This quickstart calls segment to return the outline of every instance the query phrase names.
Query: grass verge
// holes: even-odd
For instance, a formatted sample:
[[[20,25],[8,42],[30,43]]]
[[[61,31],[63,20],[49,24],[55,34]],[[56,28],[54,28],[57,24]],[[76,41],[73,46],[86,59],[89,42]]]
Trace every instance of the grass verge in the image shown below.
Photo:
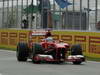
[[[10,48],[6,47],[0,46],[0,50],[1,49],[7,50],[16,51],[16,48],[12,48],[8,47]]]
[[[86,60],[93,61],[95,61],[100,62],[100,58],[95,58],[86,56]]]

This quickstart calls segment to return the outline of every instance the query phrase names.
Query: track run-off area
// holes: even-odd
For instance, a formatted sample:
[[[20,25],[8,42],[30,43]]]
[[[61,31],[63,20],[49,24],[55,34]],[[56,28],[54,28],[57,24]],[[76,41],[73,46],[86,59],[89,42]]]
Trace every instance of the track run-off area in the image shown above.
[[[1,48],[0,53],[0,75],[100,75],[100,62],[87,61],[83,63],[80,65],[73,65],[73,64],[69,62],[62,64],[49,64],[45,63],[39,64],[34,64],[30,61],[32,60],[28,60],[27,62],[18,62],[16,58],[16,52],[14,51],[2,50]]]

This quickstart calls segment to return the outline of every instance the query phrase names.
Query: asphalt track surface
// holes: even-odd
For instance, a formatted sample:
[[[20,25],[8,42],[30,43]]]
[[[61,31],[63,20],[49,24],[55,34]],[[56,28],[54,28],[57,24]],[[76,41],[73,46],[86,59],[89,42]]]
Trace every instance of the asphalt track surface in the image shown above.
[[[88,62],[83,63],[80,65],[74,65],[71,63],[61,64],[57,65],[59,64],[45,64],[47,63],[39,64],[34,64],[30,61],[32,60],[28,60],[27,62],[18,62],[16,59],[16,53],[17,52],[13,51],[0,50],[0,75],[100,75],[100,63],[98,62],[86,61]]]

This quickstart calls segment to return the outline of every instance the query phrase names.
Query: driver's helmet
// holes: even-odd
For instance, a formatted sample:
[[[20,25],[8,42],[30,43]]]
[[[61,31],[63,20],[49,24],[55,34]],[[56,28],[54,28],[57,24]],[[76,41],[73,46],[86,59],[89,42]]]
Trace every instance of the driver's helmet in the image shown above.
[[[53,38],[51,37],[49,37],[45,39],[47,40],[45,41],[49,42],[53,42]]]

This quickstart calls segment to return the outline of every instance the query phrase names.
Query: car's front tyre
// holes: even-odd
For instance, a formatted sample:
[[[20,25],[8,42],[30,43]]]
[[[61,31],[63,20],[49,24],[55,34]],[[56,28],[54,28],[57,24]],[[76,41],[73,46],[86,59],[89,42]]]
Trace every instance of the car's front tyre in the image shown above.
[[[21,43],[18,43],[16,52],[17,60],[20,61],[27,61],[28,53],[28,45],[25,43],[19,42]]]

